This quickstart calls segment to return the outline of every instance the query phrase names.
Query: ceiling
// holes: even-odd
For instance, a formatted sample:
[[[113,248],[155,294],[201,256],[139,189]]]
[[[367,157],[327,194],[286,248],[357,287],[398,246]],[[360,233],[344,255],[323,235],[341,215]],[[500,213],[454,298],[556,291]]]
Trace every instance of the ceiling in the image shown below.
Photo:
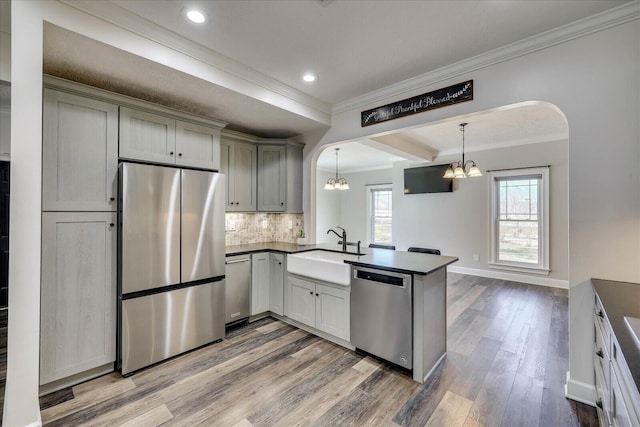
[[[460,1],[299,0],[235,1],[164,0],[160,2],[141,0],[61,0],[67,4],[118,23],[127,21],[138,32],[152,31],[210,53],[223,62],[236,64],[235,69],[280,86],[330,111],[332,106],[410,78],[419,76],[466,59],[571,23],[626,3],[614,0]],[[164,66],[161,59],[146,59],[47,23],[44,35],[44,72],[50,74],[227,122],[227,128],[263,137],[286,138],[327,127],[324,123]],[[467,148],[471,150],[557,137],[561,126],[566,137],[566,125],[554,110],[534,105],[520,110],[496,112],[467,119]],[[414,142],[437,157],[460,150],[459,117],[449,121],[396,134],[390,137]],[[356,167],[377,168],[379,163],[393,161],[399,153],[384,153],[372,148],[369,154],[356,154]],[[204,25],[194,25],[183,19],[186,6],[198,6],[210,18]],[[317,73],[318,81],[312,84],[302,82],[301,75],[308,70]],[[380,148],[380,141],[359,141],[360,145]],[[348,149],[344,147],[344,163],[348,167]],[[333,151],[327,164],[336,162]]]
[[[143,0],[111,0],[112,3],[185,37],[328,103],[335,104],[406,79],[419,75],[583,18],[624,3],[611,0],[602,1],[580,0],[493,1],[337,0],[320,2],[316,0],[222,1],[192,1],[165,0],[160,3]],[[195,5],[208,15],[209,22],[200,26],[191,24],[183,18],[183,8]],[[301,77],[305,71],[314,71],[320,79],[313,85],[302,82]]]

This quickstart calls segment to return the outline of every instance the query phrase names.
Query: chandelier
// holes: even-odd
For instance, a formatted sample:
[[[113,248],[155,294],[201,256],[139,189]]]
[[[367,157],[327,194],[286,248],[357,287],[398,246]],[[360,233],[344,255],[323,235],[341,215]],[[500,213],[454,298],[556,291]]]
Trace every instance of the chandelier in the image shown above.
[[[469,177],[478,177],[483,175],[480,170],[472,159],[465,162],[464,145],[465,140],[464,136],[465,128],[469,123],[460,123],[460,130],[462,133],[462,159],[459,161],[450,164],[442,178],[453,178],[457,179]],[[470,163],[471,167],[467,171],[467,167]]]
[[[335,148],[336,160],[335,178],[329,178],[327,182],[324,187],[325,190],[335,190],[333,189],[342,190],[348,190],[349,186],[345,178],[339,178],[338,173],[338,152],[341,148]]]

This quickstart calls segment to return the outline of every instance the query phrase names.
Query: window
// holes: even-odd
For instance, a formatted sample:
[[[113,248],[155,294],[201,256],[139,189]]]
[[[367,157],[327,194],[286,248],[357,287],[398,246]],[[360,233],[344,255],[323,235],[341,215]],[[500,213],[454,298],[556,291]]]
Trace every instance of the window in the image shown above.
[[[534,272],[545,274],[549,274],[549,231],[548,220],[549,214],[548,167],[490,172],[491,194],[491,263],[493,267]]]
[[[377,186],[369,187],[369,243],[392,243],[392,189],[388,186]]]

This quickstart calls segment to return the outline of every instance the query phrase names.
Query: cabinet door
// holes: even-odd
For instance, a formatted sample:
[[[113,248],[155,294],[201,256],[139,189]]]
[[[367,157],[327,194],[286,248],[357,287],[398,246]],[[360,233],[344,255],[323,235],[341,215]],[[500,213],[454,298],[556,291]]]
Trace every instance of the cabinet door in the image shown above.
[[[232,199],[233,191],[233,178],[232,174],[233,164],[233,144],[227,141],[221,140],[220,147],[220,173],[224,174],[226,178],[225,183],[225,212],[233,211]]]
[[[232,199],[234,211],[256,211],[256,172],[257,150],[256,146],[252,144],[242,143],[234,143],[233,165],[233,169],[230,173],[233,178],[233,192]]]
[[[269,254],[271,258],[270,283],[270,296],[269,300],[270,306],[270,311],[279,315],[284,315],[284,286],[285,258],[284,254],[274,253]]]
[[[78,213],[74,212],[64,213],[43,213],[41,305],[41,323],[40,384],[44,384],[111,363],[115,361],[116,321],[116,240],[115,213],[86,212]]]
[[[286,151],[286,212],[300,213],[303,212],[303,188],[303,148],[298,146],[288,145]]]
[[[220,130],[187,122],[176,121],[176,163],[180,165],[216,170],[220,170]]]
[[[270,277],[270,260],[269,253],[265,252],[261,253],[252,254],[252,270],[251,293],[251,316],[269,311],[269,297],[270,289],[269,285]]]
[[[286,195],[286,147],[282,146],[258,146],[258,211],[265,211],[272,212],[285,211]]]
[[[175,164],[175,120],[170,118],[124,107],[120,107],[119,152],[119,157],[138,160],[171,164]]]
[[[350,295],[349,291],[319,284],[316,284],[316,289],[315,293],[316,299],[316,328],[327,333],[348,341],[350,340],[350,319],[349,315],[350,309]]]
[[[315,311],[316,307],[315,286],[313,282],[308,281],[295,277],[289,276],[287,282],[287,311],[286,315],[290,318],[315,328]]]
[[[43,121],[43,211],[116,211],[118,146],[118,106],[70,94],[45,89],[44,94]]]

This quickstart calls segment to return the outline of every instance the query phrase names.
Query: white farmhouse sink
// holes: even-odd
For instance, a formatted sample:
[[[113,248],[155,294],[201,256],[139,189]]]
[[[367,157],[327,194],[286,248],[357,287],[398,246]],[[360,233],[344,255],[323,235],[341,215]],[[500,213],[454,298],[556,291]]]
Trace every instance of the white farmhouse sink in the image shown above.
[[[345,286],[349,286],[351,281],[351,268],[350,264],[343,263],[345,259],[352,260],[358,260],[358,255],[346,253],[332,252],[321,250],[310,251],[292,254],[287,256],[287,272]]]

